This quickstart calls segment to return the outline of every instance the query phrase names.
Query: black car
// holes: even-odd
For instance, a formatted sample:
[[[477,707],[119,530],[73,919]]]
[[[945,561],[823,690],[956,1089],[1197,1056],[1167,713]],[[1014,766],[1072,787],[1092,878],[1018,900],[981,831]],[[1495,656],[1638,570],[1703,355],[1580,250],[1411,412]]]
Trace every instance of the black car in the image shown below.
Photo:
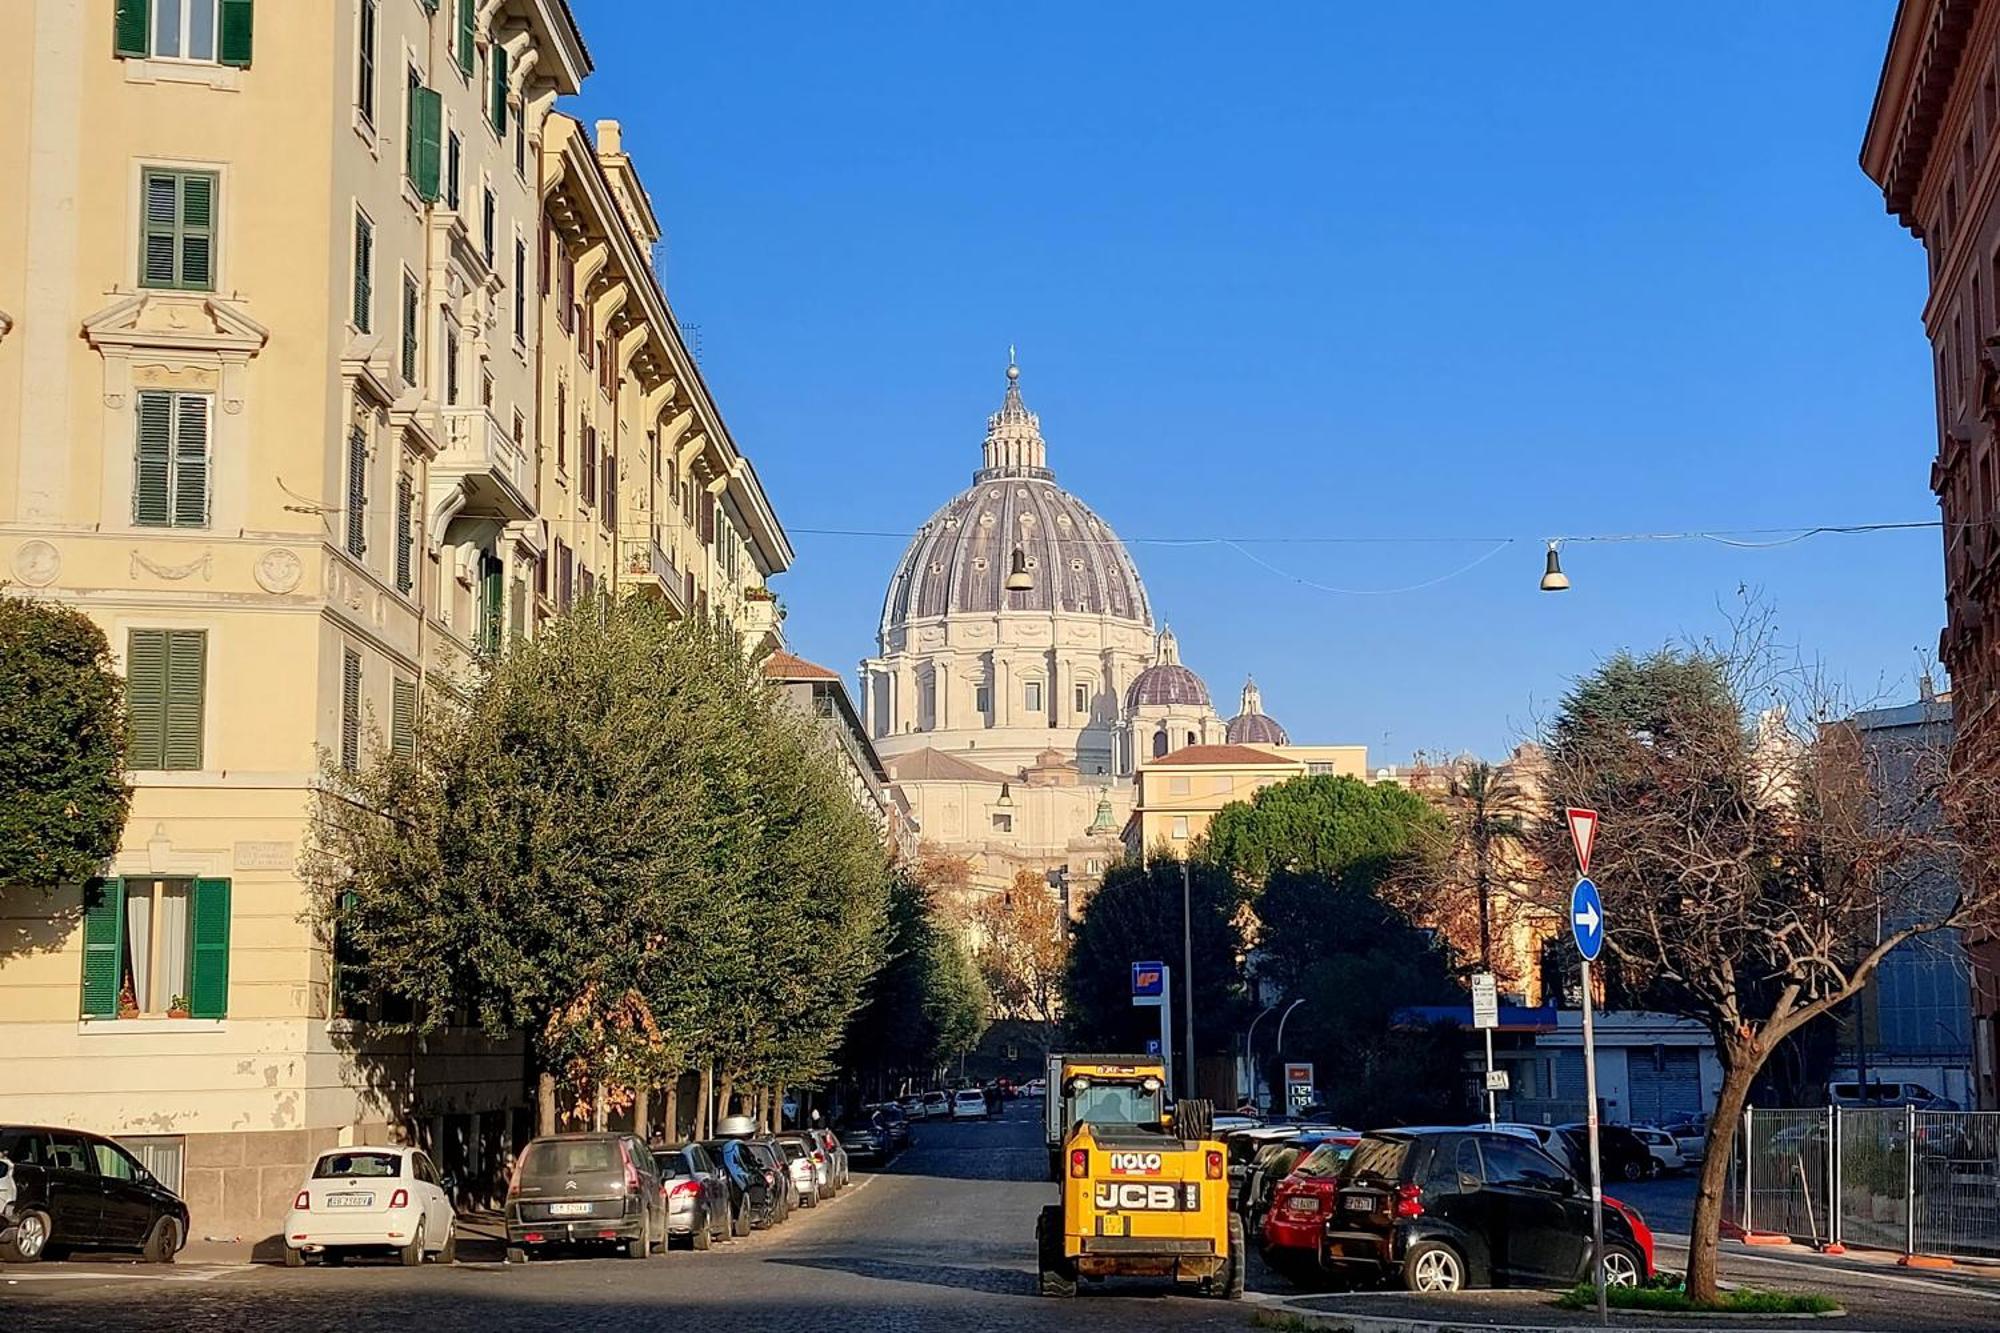
[[[783,1152],[771,1138],[738,1138],[749,1162],[758,1168],[776,1199],[775,1221],[782,1222],[788,1218],[794,1204],[794,1192],[787,1160]]]
[[[75,1248],[114,1248],[139,1250],[149,1262],[171,1263],[188,1239],[190,1213],[182,1200],[158,1181],[130,1153],[109,1138],[77,1130],[35,1126],[0,1126],[0,1260],[25,1264]]]
[[[840,1144],[851,1160],[866,1160],[882,1163],[892,1155],[893,1143],[891,1132],[883,1116],[878,1112],[866,1112],[860,1117],[845,1124],[837,1131]]]
[[[1326,1224],[1322,1262],[1329,1271],[1351,1278],[1390,1278],[1415,1291],[1448,1292],[1472,1286],[1570,1286],[1590,1275],[1592,1219],[1588,1192],[1565,1167],[1522,1136],[1479,1128],[1447,1127],[1376,1131],[1364,1136],[1340,1173],[1335,1211]],[[1653,1237],[1636,1211],[1607,1197],[1604,1210],[1605,1272],[1611,1285],[1635,1285],[1653,1273]]]
[[[1599,1128],[1599,1144],[1602,1179],[1635,1182],[1655,1177],[1661,1168],[1649,1147],[1627,1127],[1601,1124]],[[1588,1178],[1588,1125],[1579,1123],[1560,1126],[1559,1130],[1569,1145],[1572,1159],[1583,1164],[1580,1173]]]
[[[763,1229],[774,1225],[781,1217],[780,1192],[745,1141],[736,1139],[713,1139],[701,1144],[727,1177],[733,1217],[739,1229],[736,1234],[746,1234],[750,1228]]]
[[[893,1101],[866,1108],[880,1116],[889,1133],[891,1151],[897,1151],[906,1146],[910,1139],[910,1122],[901,1105]]]

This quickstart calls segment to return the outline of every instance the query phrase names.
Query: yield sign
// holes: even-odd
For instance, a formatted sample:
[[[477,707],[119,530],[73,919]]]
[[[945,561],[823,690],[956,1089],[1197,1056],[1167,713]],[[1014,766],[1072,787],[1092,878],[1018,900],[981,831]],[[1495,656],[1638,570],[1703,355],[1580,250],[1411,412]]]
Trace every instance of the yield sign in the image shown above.
[[[1565,812],[1569,830],[1577,859],[1580,875],[1588,876],[1599,815],[1593,810],[1578,808],[1567,808]]]

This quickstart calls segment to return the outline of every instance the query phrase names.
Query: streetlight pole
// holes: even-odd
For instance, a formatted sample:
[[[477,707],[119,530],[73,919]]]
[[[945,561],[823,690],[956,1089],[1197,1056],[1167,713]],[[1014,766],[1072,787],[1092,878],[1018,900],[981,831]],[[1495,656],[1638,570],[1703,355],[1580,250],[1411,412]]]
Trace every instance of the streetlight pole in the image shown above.
[[[1196,1077],[1193,1015],[1194,995],[1192,964],[1190,890],[1190,873],[1187,858],[1182,858],[1181,865],[1183,896],[1183,962],[1182,985],[1186,1018],[1184,1032],[1186,1083],[1184,1096],[1193,1096],[1197,1090]]]
[[[1292,1001],[1281,1016],[1274,1049],[1274,1058],[1282,1063],[1282,1044],[1286,1023],[1292,1012],[1304,1002],[1303,998]]]
[[[1270,1013],[1276,1011],[1277,1005],[1273,1004],[1266,1007],[1253,1019],[1246,1032],[1243,1043],[1243,1057],[1250,1101],[1256,1105],[1257,1072],[1254,1060],[1254,1028]]]

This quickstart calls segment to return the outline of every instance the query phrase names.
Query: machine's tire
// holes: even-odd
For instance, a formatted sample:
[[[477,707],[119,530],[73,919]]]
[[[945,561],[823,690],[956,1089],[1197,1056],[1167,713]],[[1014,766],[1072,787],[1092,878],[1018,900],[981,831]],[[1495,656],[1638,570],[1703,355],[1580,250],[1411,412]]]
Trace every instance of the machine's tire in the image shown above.
[[[746,1195],[743,1205],[732,1213],[730,1232],[731,1238],[740,1238],[749,1236],[753,1228],[750,1202]]]
[[[1062,1253],[1062,1211],[1060,1205],[1051,1205],[1042,1209],[1037,1222],[1037,1243],[1039,1278],[1039,1292],[1043,1297],[1068,1298],[1076,1296],[1077,1278],[1069,1262]]]
[[[1411,1245],[1406,1252],[1402,1273],[1402,1284],[1407,1291],[1428,1293],[1450,1293],[1463,1290],[1469,1282],[1464,1259],[1451,1245],[1426,1239]]]
[[[1244,1296],[1247,1267],[1247,1249],[1243,1219],[1238,1213],[1229,1215],[1227,1233],[1228,1254],[1222,1278],[1211,1290],[1211,1294],[1223,1299],[1239,1300]]]
[[[1199,1098],[1182,1098],[1175,1105],[1173,1116],[1173,1133],[1185,1143],[1213,1138],[1214,1105],[1211,1100]]]
[[[700,1224],[690,1232],[690,1249],[697,1251],[707,1251],[713,1246],[712,1220],[705,1216]]]
[[[47,1257],[48,1241],[52,1231],[51,1220],[47,1214],[39,1211],[30,1211],[23,1214],[17,1225],[14,1237],[10,1241],[0,1242],[0,1261],[22,1264],[35,1263]]]
[[[303,1250],[287,1245],[284,1250],[283,1257],[284,1266],[291,1268],[302,1268],[305,1264],[305,1256]]]
[[[424,1240],[424,1225],[420,1217],[409,1245],[401,1247],[398,1251],[397,1257],[401,1266],[410,1267],[420,1266],[425,1255]]]
[[[145,1262],[156,1264],[173,1264],[180,1248],[179,1222],[175,1219],[164,1217],[157,1220],[148,1235],[142,1253]]]

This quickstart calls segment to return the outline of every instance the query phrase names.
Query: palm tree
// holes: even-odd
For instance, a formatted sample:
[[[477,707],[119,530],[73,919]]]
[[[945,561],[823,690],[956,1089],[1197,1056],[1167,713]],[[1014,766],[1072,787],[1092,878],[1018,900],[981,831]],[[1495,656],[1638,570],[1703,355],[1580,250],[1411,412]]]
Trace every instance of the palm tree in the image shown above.
[[[1524,835],[1527,809],[1526,795],[1507,770],[1482,760],[1469,760],[1455,766],[1448,784],[1448,794],[1455,811],[1460,843],[1471,852],[1478,911],[1481,970],[1492,971],[1491,908],[1492,861],[1495,847],[1517,841]]]

